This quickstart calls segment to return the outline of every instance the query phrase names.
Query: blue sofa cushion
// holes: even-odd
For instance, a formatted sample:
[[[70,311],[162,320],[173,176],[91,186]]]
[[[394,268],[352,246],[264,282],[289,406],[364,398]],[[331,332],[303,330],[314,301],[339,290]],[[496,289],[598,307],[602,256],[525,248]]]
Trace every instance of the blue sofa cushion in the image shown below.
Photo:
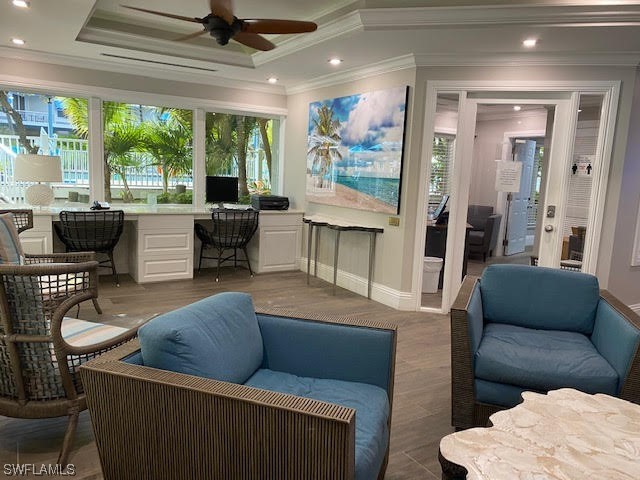
[[[479,379],[474,379],[475,396],[476,402],[492,405],[499,405],[508,408],[514,407],[523,401],[521,395],[523,391],[531,391],[531,389]]]
[[[537,329],[558,330],[591,334],[599,299],[599,287],[597,278],[593,275],[557,269],[519,265],[491,265],[484,270],[481,280],[481,287],[484,317],[487,322],[501,323]]]
[[[603,358],[585,335],[573,332],[535,330],[511,325],[497,324],[489,324],[485,326],[483,337],[475,357],[475,377],[484,380],[544,391],[565,387],[570,387],[589,393],[602,393],[617,395],[618,375],[611,365]]]
[[[292,374],[265,369],[260,369],[244,384],[252,387],[314,399],[356,409],[355,460],[355,480],[369,480],[377,478],[387,450],[389,433],[388,429],[389,405],[387,394],[382,388],[363,383],[326,379],[317,379],[297,376]]]
[[[247,294],[234,292],[225,292],[202,300],[155,318],[139,329],[139,337],[143,362],[145,366],[235,383],[244,383],[260,366],[263,358],[263,344],[251,297]]]

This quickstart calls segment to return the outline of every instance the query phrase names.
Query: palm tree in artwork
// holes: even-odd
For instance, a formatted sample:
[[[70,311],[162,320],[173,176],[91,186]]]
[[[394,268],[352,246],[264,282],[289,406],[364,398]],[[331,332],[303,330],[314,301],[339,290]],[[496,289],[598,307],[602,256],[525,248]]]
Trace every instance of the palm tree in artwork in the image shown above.
[[[336,147],[341,142],[341,137],[338,132],[340,128],[340,121],[334,117],[333,107],[322,105],[317,112],[317,117],[312,119],[314,127],[314,132],[309,141],[309,147],[308,155],[313,155],[312,176],[314,171],[318,174],[317,187],[322,188],[331,187],[332,180],[330,175],[327,184],[325,184],[325,178],[330,171],[335,158],[340,159],[343,157]]]

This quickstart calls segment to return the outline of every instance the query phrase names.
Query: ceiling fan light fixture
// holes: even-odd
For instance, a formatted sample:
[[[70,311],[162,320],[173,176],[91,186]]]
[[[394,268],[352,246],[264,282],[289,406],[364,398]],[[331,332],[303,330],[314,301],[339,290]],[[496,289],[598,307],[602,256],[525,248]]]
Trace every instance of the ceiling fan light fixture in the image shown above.
[[[272,84],[276,84],[278,82],[278,78],[274,76],[272,76],[267,79],[268,83]]]
[[[30,2],[26,0],[12,0],[12,4],[16,7],[21,8],[29,8],[30,6]]]
[[[330,58],[328,61],[331,65],[336,66],[340,65],[343,61],[342,59],[335,57],[334,58]]]
[[[13,37],[15,38],[11,38],[11,42],[15,45],[21,46],[25,45],[26,42],[22,39],[18,38]]]

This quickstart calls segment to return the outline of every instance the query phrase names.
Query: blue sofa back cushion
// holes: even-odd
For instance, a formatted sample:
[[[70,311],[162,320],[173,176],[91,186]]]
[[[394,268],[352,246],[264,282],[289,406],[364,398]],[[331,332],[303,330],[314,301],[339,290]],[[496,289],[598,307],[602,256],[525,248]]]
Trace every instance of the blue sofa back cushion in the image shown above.
[[[388,447],[389,432],[388,428],[389,408],[387,393],[384,389],[370,384],[329,379],[320,379],[297,376],[293,374],[265,369],[260,369],[244,384],[252,387],[314,399],[356,409],[355,434],[355,480],[369,480],[377,478]]]
[[[182,308],[157,317],[140,328],[139,335],[143,364],[150,367],[235,383],[244,383],[261,365],[263,357],[263,344],[252,301],[248,294],[233,292],[225,292],[202,300]]]
[[[487,322],[501,323],[537,329],[573,331],[590,335],[593,329],[595,315],[600,297],[598,281],[595,276],[583,273],[549,268],[518,265],[490,265],[484,270],[481,280],[481,289],[484,317]]]

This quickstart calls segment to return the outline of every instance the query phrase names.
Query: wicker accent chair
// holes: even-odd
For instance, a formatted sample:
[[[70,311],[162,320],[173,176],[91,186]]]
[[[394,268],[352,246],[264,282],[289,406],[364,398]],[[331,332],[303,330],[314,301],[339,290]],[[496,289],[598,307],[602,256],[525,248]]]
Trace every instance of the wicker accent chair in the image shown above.
[[[196,223],[195,232],[201,243],[198,271],[200,271],[203,258],[217,259],[216,282],[220,279],[220,264],[233,259],[235,268],[238,262],[246,263],[252,278],[253,274],[246,247],[257,230],[259,211],[245,210],[220,209],[212,212],[213,230],[209,232],[203,225]],[[217,257],[208,257],[203,255],[205,249],[212,247],[217,251]],[[238,259],[237,254],[238,248],[244,252],[245,260]],[[223,258],[224,251],[233,250],[233,253]]]
[[[154,319],[141,329],[139,338],[80,367],[105,480],[132,480],[140,478],[239,479],[290,480],[309,479],[354,480],[383,479],[388,459],[395,363],[396,327],[390,324],[320,315],[307,315],[279,309],[250,308],[253,319],[235,317],[234,307],[246,303],[239,293],[225,292]],[[290,393],[308,380],[314,383],[302,393]],[[341,402],[328,399],[332,391],[343,392]],[[216,300],[228,296],[231,313]],[[209,340],[221,333],[224,339],[211,340],[219,346],[212,348]],[[218,329],[216,315],[224,316],[222,328]],[[252,336],[259,353],[254,359],[254,342],[244,338]],[[361,394],[346,395],[345,388]],[[232,378],[245,368],[241,378]]]
[[[100,265],[111,269],[116,281],[116,285],[119,286],[119,278],[113,257],[113,252],[123,231],[124,223],[124,212],[120,209],[103,211],[81,212],[61,211],[59,215],[60,225],[54,224],[56,233],[65,246],[67,252],[75,252],[90,251],[107,255],[108,259],[100,261]]]
[[[33,228],[33,211],[29,209],[14,209],[12,210],[0,210],[0,215],[10,213],[13,215],[14,220],[18,233],[22,233],[22,232],[27,230]]]
[[[97,296],[97,263],[93,253],[78,254],[27,255],[27,262],[36,262],[30,265],[0,264],[0,415],[28,419],[68,416],[69,420],[57,464],[67,465],[80,411],[86,410],[86,400],[79,373],[80,364],[132,339],[136,334],[136,330],[121,332],[125,329],[64,318],[70,308]],[[97,336],[102,339],[116,332],[117,336],[89,345],[83,341],[75,342],[65,331],[70,322],[82,323],[82,336],[87,339],[87,330],[96,329],[95,333],[110,333]]]
[[[467,276],[451,309],[452,413],[452,425],[458,429],[486,426],[490,415],[500,410],[511,408],[522,401],[521,393],[526,390],[542,392],[567,387],[591,393],[604,393],[640,404],[640,317],[606,290],[599,290],[597,277],[575,271],[518,265],[491,265],[484,270],[482,278]]]

